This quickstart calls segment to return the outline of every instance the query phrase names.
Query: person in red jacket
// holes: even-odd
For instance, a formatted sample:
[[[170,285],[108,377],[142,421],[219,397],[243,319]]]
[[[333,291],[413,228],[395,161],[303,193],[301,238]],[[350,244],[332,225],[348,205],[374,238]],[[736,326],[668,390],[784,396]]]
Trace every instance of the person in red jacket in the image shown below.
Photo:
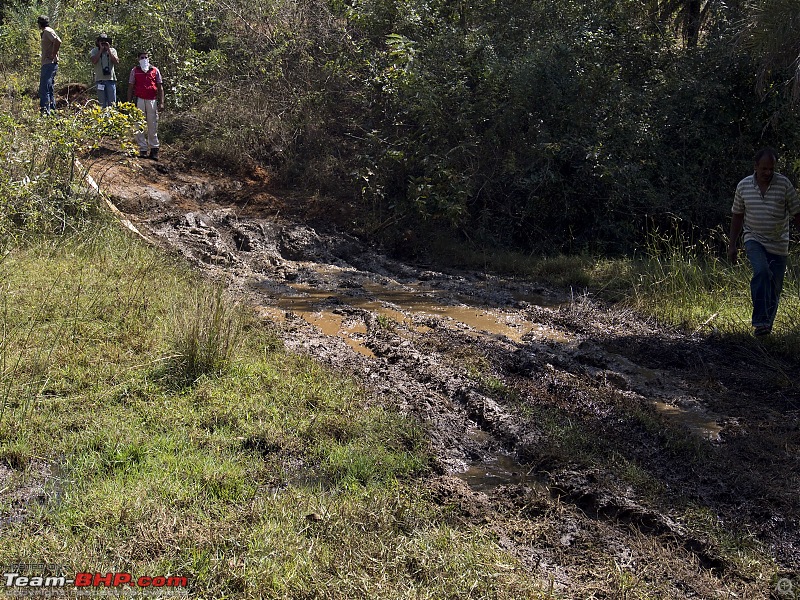
[[[149,64],[149,54],[141,51],[138,55],[139,64],[132,69],[129,76],[128,99],[130,103],[135,95],[137,99],[137,107],[146,115],[147,131],[137,132],[136,139],[140,152],[140,157],[158,160],[159,146],[160,146],[157,133],[158,119],[158,110],[164,110],[164,93],[161,73],[154,65]]]

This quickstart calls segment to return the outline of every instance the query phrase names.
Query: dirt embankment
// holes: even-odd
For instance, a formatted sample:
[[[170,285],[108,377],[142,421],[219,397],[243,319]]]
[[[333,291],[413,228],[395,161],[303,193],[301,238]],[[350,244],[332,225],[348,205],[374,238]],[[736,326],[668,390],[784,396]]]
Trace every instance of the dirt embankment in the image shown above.
[[[184,163],[139,161],[129,166],[112,157],[93,162],[91,173],[143,235],[176,249],[254,304],[277,327],[288,348],[307,353],[362,380],[375,397],[417,417],[428,432],[439,470],[429,480],[431,493],[472,523],[493,530],[501,542],[560,597],[765,598],[800,587],[800,474],[798,467],[800,401],[797,368],[768,357],[757,344],[699,333],[688,336],[653,325],[630,313],[597,304],[590,295],[570,298],[536,283],[475,272],[449,272],[396,261],[337,228],[328,207],[313,200],[274,195],[263,182],[202,174]]]

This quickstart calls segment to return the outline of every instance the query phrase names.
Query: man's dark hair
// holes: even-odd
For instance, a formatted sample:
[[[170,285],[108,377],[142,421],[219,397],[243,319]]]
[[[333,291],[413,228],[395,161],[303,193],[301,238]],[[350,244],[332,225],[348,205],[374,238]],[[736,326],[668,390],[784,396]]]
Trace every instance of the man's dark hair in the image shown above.
[[[763,157],[768,157],[772,158],[774,163],[778,163],[778,154],[773,148],[767,147],[761,149],[754,155],[754,161],[757,165]]]
[[[40,15],[37,19],[37,24],[42,28],[49,26],[49,17],[45,15]]]

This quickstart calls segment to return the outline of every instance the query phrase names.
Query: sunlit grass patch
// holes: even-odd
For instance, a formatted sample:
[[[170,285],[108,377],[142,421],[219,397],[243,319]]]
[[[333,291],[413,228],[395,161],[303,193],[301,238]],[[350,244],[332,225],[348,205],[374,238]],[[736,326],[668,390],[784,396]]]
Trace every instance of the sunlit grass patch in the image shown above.
[[[680,324],[689,329],[714,328],[725,333],[739,331],[749,318],[749,276],[745,259],[734,267],[715,253],[711,246],[711,240],[692,241],[677,228],[666,234],[652,233],[645,255],[639,260],[638,269],[630,283],[631,294],[626,302],[635,308],[666,323]]]
[[[423,453],[425,446],[422,442],[421,432],[391,414],[381,411],[372,410],[365,418],[359,419],[358,430],[349,440],[329,440],[318,447],[317,452],[323,477],[340,485],[351,486],[356,484],[365,485],[390,482],[399,479],[405,479],[428,470],[428,462]],[[383,435],[386,430],[395,432],[396,438],[386,440]]]
[[[698,538],[704,540],[715,553],[731,568],[736,570],[741,577],[757,580],[763,579],[764,574],[776,569],[763,546],[752,533],[741,529],[735,524],[722,522],[709,508],[696,506],[689,506],[682,515],[683,521],[692,533]]]
[[[677,229],[666,235],[653,234],[645,257],[641,258],[629,281],[628,290],[623,303],[666,324],[678,325],[688,332],[749,335],[751,331],[750,266],[742,251],[736,265],[732,265],[713,249],[719,245],[720,232],[712,232],[706,240],[691,241]],[[789,259],[782,297],[772,337],[761,341],[774,349],[794,355],[800,329],[800,323],[797,319],[800,309],[800,256],[793,247]]]
[[[269,597],[295,597],[310,593],[321,597],[422,598],[461,597],[540,598],[537,583],[525,576],[516,561],[497,553],[496,542],[478,531],[449,523],[445,513],[429,501],[421,490],[369,486],[353,489],[346,493],[322,493],[310,497],[300,490],[282,494],[260,496],[253,507],[260,514],[271,515],[252,531],[248,558],[243,557],[241,568],[247,579],[266,581]],[[296,535],[279,537],[286,528],[275,522],[291,523]]]

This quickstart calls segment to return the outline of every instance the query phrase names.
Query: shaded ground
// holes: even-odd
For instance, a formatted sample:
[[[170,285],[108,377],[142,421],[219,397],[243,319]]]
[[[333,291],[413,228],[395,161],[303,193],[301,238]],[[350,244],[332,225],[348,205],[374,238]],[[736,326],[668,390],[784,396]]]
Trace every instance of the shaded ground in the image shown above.
[[[275,322],[287,347],[311,355],[360,379],[378,398],[421,420],[428,432],[439,470],[430,477],[430,493],[467,520],[489,529],[555,594],[569,598],[790,598],[800,583],[800,473],[797,468],[800,406],[797,365],[783,364],[753,340],[682,335],[594,301],[590,295],[570,298],[536,283],[475,272],[449,272],[396,261],[335,226],[343,220],[321,201],[273,194],[265,183],[203,174],[185,162],[121,162],[111,155],[92,164],[93,177],[144,236],[175,249],[257,306],[265,318]]]

